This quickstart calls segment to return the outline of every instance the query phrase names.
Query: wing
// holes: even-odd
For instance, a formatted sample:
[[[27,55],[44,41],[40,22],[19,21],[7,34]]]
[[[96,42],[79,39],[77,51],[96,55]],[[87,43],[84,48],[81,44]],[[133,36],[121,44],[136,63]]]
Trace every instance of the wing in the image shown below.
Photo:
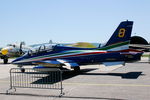
[[[76,67],[80,65],[78,64],[72,60],[59,59],[57,59],[57,61],[67,66],[72,67]]]
[[[71,67],[74,67],[79,66],[77,63],[71,60],[59,59],[55,59],[57,60],[46,60],[33,62],[33,64],[40,65],[46,67],[59,67],[63,65]]]
[[[55,60],[45,60],[41,61],[37,61],[33,62],[33,64],[42,66],[47,67],[58,67],[62,64],[61,63]]]

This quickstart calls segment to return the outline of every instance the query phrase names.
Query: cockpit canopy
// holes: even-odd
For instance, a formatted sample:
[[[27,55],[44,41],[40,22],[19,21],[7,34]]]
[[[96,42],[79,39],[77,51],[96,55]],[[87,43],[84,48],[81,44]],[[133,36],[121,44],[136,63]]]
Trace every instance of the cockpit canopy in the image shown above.
[[[9,44],[6,46],[13,47],[15,48],[17,46],[14,44]]]
[[[56,45],[57,44],[44,44],[37,46],[33,47],[33,49],[28,51],[28,54],[31,55],[39,53],[48,52],[53,51],[53,50]]]

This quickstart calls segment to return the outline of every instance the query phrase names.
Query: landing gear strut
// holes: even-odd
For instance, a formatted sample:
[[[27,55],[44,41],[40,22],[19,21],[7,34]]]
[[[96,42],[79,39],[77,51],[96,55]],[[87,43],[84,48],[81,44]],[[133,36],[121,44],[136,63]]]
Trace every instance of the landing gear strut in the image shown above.
[[[24,73],[25,72],[25,68],[22,67],[24,66],[17,66],[19,67],[21,72]]]
[[[5,55],[0,58],[3,59],[3,63],[6,64],[8,63],[8,57]]]
[[[6,64],[8,63],[8,58],[4,58],[3,60],[5,65]]]

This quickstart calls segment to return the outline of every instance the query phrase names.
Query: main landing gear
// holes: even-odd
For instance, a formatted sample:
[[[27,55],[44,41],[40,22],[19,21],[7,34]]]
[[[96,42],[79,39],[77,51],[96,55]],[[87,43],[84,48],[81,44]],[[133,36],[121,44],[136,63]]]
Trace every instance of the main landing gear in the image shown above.
[[[8,58],[6,56],[3,60],[4,64],[7,64],[8,62]]]
[[[73,69],[75,73],[79,73],[80,71],[80,66],[75,66],[70,68]],[[67,69],[62,66],[60,66],[59,68],[60,70],[64,70]]]
[[[73,66],[74,72],[80,72],[80,67],[78,66],[74,67]]]
[[[2,58],[0,59],[3,59],[3,63],[6,64],[8,63],[8,57],[5,55],[4,55],[0,57]]]

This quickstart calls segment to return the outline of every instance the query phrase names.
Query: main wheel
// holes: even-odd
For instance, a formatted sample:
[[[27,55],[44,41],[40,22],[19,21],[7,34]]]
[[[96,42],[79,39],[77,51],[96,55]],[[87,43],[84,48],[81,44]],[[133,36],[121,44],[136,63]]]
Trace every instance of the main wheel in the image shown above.
[[[74,71],[77,72],[81,71],[80,70],[80,67],[78,66],[76,67],[74,67]]]

